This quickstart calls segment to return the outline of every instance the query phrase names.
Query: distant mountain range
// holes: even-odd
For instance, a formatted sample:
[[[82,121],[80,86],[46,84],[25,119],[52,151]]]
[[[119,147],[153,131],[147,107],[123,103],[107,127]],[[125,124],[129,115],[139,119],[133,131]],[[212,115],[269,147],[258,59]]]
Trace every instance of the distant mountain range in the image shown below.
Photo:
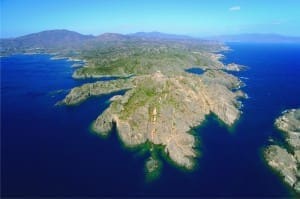
[[[174,41],[192,45],[200,43],[207,46],[207,44],[216,44],[220,42],[207,41],[199,38],[195,38],[187,36],[181,35],[168,34],[157,32],[140,32],[132,34],[105,33],[97,36],[89,35],[85,35],[72,31],[61,29],[63,30],[49,30],[14,38],[0,39],[0,51],[1,55],[5,55],[10,54],[19,53],[50,52],[66,52],[82,50],[88,50],[114,44],[115,47],[118,43],[120,44],[128,42],[132,42],[141,43],[145,42],[149,43],[162,42],[170,42]]]
[[[300,37],[296,37],[286,36],[275,34],[240,34],[236,35],[223,35],[211,37],[207,37],[206,39],[219,41],[224,42],[239,42],[258,43],[300,43]]]
[[[43,50],[52,51],[59,50],[60,52],[65,51],[74,51],[82,49],[89,49],[113,43],[120,43],[128,41],[143,42],[177,42],[192,45],[201,43],[202,44],[208,46],[207,44],[220,44],[224,42],[240,42],[263,43],[300,43],[300,37],[291,37],[273,34],[250,34],[230,35],[214,36],[216,37],[199,38],[183,35],[169,34],[158,32],[139,32],[131,34],[105,33],[98,36],[88,35],[84,35],[73,31],[65,30],[49,30],[18,37],[16,38],[0,39],[0,55],[24,52],[37,52],[40,48],[39,52]]]
[[[244,42],[267,43],[285,43],[300,42],[300,37],[296,37],[286,36],[275,34],[247,34],[227,35],[223,35],[208,37],[195,37],[184,35],[170,34],[159,32],[138,32],[130,34],[106,33],[97,36],[89,35],[85,35],[72,31],[63,29],[59,30],[48,30],[40,32],[14,38],[4,38],[0,39],[1,42],[12,43],[16,42],[22,45],[27,45],[31,47],[38,45],[39,46],[46,46],[48,47],[62,45],[75,45],[83,42],[89,40],[107,41],[118,40],[122,40],[132,38],[152,39],[159,40],[157,39],[168,40],[190,40],[194,39],[199,40],[207,40],[225,42]]]

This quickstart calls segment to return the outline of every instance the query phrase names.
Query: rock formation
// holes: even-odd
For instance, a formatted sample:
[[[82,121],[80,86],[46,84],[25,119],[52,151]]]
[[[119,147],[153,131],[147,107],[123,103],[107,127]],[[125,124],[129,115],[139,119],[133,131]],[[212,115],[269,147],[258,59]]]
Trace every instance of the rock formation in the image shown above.
[[[73,89],[66,97],[63,102],[68,105],[75,104],[84,100],[90,96],[103,94],[128,89],[123,96],[114,97],[109,107],[97,118],[93,124],[93,130],[100,134],[108,134],[115,122],[121,140],[129,147],[133,147],[144,143],[148,141],[156,145],[163,145],[165,153],[177,164],[188,169],[193,168],[194,163],[194,159],[197,155],[195,148],[195,137],[189,133],[192,127],[200,125],[208,114],[213,113],[222,121],[229,126],[233,124],[240,116],[240,103],[237,99],[244,96],[243,92],[239,91],[231,91],[240,87],[241,81],[234,76],[219,70],[208,70],[200,76],[187,73],[183,73],[180,75],[165,75],[158,71],[152,74],[139,76],[106,82],[99,82],[91,84],[87,84]]]
[[[300,193],[300,109],[292,109],[283,112],[283,115],[276,119],[275,124],[276,126],[284,135],[287,146],[270,145],[265,151],[265,157],[269,165],[275,170],[279,172],[282,176],[284,181],[295,190]]]
[[[233,63],[231,63],[224,66],[225,70],[230,71],[237,71],[238,72],[242,70],[244,70],[248,67],[245,66]]]

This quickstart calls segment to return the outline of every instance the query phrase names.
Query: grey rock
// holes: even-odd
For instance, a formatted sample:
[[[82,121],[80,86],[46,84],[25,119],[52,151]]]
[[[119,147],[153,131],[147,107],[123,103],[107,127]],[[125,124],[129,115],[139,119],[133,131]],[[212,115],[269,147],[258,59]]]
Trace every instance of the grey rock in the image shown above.
[[[192,127],[200,125],[204,120],[206,116],[212,112],[219,117],[221,121],[230,126],[240,117],[240,113],[237,99],[244,96],[241,91],[233,92],[232,89],[238,88],[241,83],[239,79],[220,70],[209,70],[200,76],[186,73],[179,75],[166,75],[158,71],[152,74],[133,77],[120,83],[116,79],[112,84],[100,82],[82,86],[78,88],[74,88],[65,99],[66,104],[72,104],[82,100],[89,96],[95,95],[99,95],[120,89],[130,89],[122,96],[118,96],[113,98],[109,107],[96,120],[93,124],[93,130],[101,134],[107,134],[115,122],[119,136],[126,146],[133,147],[144,143],[147,141],[156,145],[163,145],[165,148],[165,153],[177,164],[190,170],[194,165],[194,158],[197,157],[195,137],[189,133]]]
[[[275,124],[278,129],[280,129],[285,136],[285,139],[291,150],[289,153],[285,148],[275,145],[270,145],[265,151],[265,157],[269,165],[277,171],[282,175],[283,179],[290,187],[294,188],[295,191],[300,193],[300,181],[299,177],[300,173],[300,152],[299,148],[300,144],[300,109],[290,109],[292,110],[287,110],[283,112],[282,116],[276,119]]]
[[[229,63],[231,64],[227,64],[224,68],[225,70],[230,71],[241,71],[246,69],[248,67],[234,63]]]
[[[150,157],[146,162],[146,169],[148,173],[151,173],[156,171],[160,168],[160,164],[158,160],[152,157]]]

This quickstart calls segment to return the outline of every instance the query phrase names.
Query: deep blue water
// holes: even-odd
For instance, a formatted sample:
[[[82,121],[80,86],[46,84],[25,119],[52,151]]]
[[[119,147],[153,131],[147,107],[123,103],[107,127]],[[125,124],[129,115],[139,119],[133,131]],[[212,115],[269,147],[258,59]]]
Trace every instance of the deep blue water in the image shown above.
[[[101,138],[89,131],[89,125],[108,105],[107,101],[111,96],[105,96],[91,99],[78,106],[73,107],[53,106],[57,101],[63,98],[69,89],[82,83],[71,78],[72,70],[71,63],[64,60],[52,60],[46,55],[18,55],[1,59],[1,192],[5,196],[150,196],[290,196],[291,190],[283,184],[278,176],[267,167],[261,156],[261,149],[268,144],[268,137],[278,137],[278,133],[273,127],[274,120],[284,109],[300,107],[300,45],[250,44],[229,44],[233,51],[226,53],[225,63],[234,62],[248,66],[250,69],[236,74],[249,79],[243,79],[247,86],[243,88],[248,94],[250,98],[244,101],[243,114],[233,131],[229,131],[212,117],[208,117],[208,122],[197,130],[201,144],[201,155],[198,160],[199,166],[194,172],[188,173],[182,171],[167,163],[164,164],[160,178],[154,182],[146,183],[144,173],[144,161],[147,156],[142,156],[135,152],[125,149],[114,132],[106,139]]]

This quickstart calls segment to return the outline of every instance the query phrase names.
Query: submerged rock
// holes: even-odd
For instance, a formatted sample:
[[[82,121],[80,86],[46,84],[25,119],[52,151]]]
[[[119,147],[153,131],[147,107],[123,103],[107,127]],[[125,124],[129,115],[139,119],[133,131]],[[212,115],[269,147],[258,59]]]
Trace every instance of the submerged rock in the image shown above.
[[[156,159],[152,157],[150,157],[146,162],[146,171],[149,173],[151,173],[159,170],[160,168],[160,164],[159,160]]]
[[[149,183],[150,182],[158,178],[160,175],[162,167],[162,164],[160,160],[156,157],[151,155],[146,161],[145,164],[146,179]]]
[[[265,149],[265,157],[269,165],[275,170],[279,172],[282,176],[284,181],[291,187],[296,191],[300,193],[300,147],[299,149],[300,143],[300,109],[292,109],[283,112],[283,115],[276,119],[275,124],[278,129],[281,130],[285,137],[288,147],[288,149],[277,145],[271,145]]]

